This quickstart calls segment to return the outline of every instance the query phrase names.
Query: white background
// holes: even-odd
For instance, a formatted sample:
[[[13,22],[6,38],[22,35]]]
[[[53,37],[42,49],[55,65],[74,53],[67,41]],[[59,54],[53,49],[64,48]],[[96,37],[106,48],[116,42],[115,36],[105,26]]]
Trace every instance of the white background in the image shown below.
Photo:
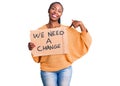
[[[120,86],[120,40],[120,31],[119,33],[120,25],[120,5],[119,0],[57,0],[62,3],[64,7],[64,11],[62,17],[62,24],[66,25],[70,25],[72,19],[81,20],[85,25],[88,29],[92,37],[92,44],[88,53],[82,58],[73,63],[73,75],[71,83],[71,86]],[[29,35],[30,35],[29,31],[34,30],[43,25],[47,23],[48,23],[48,10],[50,3],[54,1],[55,0],[1,0],[0,3],[0,58],[0,86],[42,86],[42,84],[40,76],[40,65],[34,62],[32,58],[28,49],[27,45],[30,40]]]

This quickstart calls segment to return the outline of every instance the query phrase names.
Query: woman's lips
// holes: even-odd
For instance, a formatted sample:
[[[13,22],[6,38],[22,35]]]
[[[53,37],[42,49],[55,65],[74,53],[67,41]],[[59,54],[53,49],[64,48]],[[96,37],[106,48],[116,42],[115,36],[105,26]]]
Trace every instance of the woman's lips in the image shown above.
[[[54,18],[58,17],[57,16],[53,14],[52,17]]]

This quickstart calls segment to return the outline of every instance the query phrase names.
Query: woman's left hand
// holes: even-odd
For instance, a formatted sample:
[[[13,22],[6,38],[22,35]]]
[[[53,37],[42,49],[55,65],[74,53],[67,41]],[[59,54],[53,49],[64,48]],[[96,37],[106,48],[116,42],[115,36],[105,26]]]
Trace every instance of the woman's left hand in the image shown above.
[[[80,26],[80,22],[82,21],[72,20],[72,25],[71,23],[70,27],[74,26],[72,27],[76,28]]]
[[[87,29],[86,28],[82,22],[83,21],[72,20],[72,25],[71,23],[70,27],[74,26],[72,27],[76,28],[80,27],[81,29],[81,31],[86,31],[87,33]]]

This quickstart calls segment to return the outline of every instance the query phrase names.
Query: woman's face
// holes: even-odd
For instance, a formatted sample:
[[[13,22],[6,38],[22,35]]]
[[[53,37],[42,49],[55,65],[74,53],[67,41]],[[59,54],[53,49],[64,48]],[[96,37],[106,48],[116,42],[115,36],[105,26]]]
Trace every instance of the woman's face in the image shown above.
[[[63,9],[60,4],[56,3],[57,4],[53,4],[50,9],[49,12],[49,14],[50,20],[55,21],[59,21],[57,20],[61,17],[63,10]]]

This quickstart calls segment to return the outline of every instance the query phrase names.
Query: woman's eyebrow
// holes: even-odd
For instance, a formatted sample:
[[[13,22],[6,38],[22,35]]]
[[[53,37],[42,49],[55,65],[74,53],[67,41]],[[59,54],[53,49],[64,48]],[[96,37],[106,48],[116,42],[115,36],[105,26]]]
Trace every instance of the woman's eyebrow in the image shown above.
[[[52,6],[51,8],[54,7],[52,8],[56,8],[56,6]],[[62,8],[58,8],[61,10],[62,10]]]

